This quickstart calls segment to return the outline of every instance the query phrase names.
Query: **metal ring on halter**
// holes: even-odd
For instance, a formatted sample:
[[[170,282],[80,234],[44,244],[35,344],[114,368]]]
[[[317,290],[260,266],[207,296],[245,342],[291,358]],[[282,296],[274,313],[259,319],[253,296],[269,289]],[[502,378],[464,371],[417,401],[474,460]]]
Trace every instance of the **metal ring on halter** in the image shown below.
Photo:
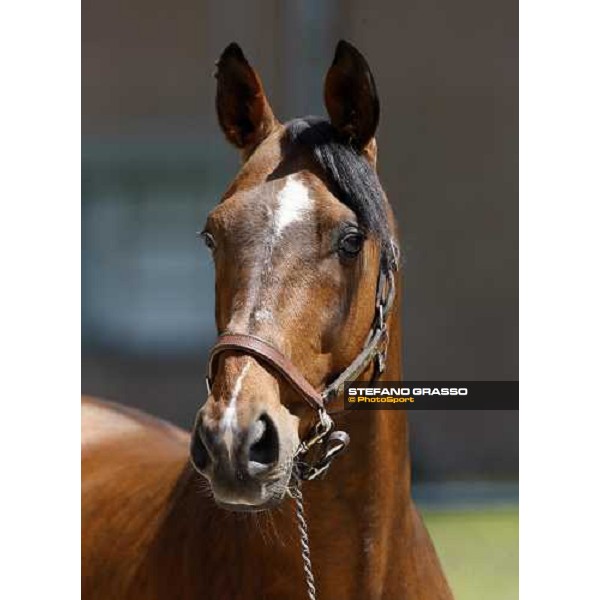
[[[331,431],[334,425],[333,421],[325,409],[319,410],[319,420],[312,429],[309,437],[301,442],[296,452],[295,457],[303,456],[316,444],[322,441]]]
[[[315,464],[309,466],[304,473],[301,473],[303,479],[310,481],[324,476],[331,464],[334,458],[340,455],[348,447],[350,440],[349,436],[346,432],[340,431],[333,431],[324,443],[324,453]]]

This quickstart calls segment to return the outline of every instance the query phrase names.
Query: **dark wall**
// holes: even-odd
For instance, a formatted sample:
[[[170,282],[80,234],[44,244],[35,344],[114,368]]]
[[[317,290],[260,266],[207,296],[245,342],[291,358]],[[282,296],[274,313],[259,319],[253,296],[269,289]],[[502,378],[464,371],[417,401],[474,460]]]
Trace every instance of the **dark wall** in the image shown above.
[[[299,2],[247,2],[127,0],[83,3],[83,385],[84,391],[109,396],[188,425],[203,396],[202,374],[206,350],[212,339],[212,275],[204,257],[194,246],[193,233],[236,171],[237,157],[221,137],[214,114],[213,62],[228,41],[238,41],[262,76],[277,115],[283,120],[303,114],[322,114],[321,85],[337,39],[344,37],[359,47],[371,64],[381,96],[382,116],[378,135],[380,175],[400,223],[405,260],[404,283],[405,376],[410,379],[504,380],[518,378],[517,17],[517,2],[461,0]],[[518,413],[481,411],[474,413],[414,413],[412,435],[417,473],[429,478],[514,476],[517,469]]]

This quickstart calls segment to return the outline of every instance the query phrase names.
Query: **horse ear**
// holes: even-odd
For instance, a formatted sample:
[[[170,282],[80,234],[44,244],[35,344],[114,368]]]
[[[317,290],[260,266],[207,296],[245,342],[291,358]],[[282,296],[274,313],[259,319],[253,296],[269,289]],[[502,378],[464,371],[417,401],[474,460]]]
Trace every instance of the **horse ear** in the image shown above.
[[[223,52],[217,62],[217,70],[215,76],[217,80],[216,108],[221,128],[229,142],[241,150],[244,156],[248,156],[269,134],[277,123],[265,94],[260,78],[248,62],[239,46],[235,43],[231,43]]]
[[[374,136],[379,121],[380,107],[374,79],[366,60],[358,50],[346,41],[341,40],[337,45],[333,62],[326,76],[324,93],[325,103],[331,123],[340,133],[345,141],[351,144],[357,150],[366,153],[369,158],[374,158],[375,151]]]

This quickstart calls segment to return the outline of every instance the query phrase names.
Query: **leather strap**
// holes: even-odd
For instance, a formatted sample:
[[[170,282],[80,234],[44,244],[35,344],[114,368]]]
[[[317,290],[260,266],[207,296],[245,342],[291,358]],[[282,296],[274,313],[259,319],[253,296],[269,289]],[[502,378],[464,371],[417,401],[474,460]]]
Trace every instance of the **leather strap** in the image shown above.
[[[209,382],[213,382],[213,364],[217,356],[224,351],[237,351],[252,355],[259,358],[277,370],[300,395],[316,410],[324,409],[324,403],[322,397],[306,379],[293,363],[278,350],[260,338],[245,334],[226,334],[220,336],[209,356],[207,377]]]

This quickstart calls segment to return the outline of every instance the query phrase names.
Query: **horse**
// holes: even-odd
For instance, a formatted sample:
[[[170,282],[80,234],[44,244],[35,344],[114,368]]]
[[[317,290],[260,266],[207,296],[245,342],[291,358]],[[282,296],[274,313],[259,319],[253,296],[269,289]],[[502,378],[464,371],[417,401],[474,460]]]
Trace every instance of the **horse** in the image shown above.
[[[398,232],[389,203],[376,173],[379,101],[373,76],[364,56],[348,42],[340,41],[325,79],[324,98],[329,119],[306,117],[282,123],[274,116],[259,76],[236,43],[227,46],[217,63],[216,113],[225,138],[241,152],[241,169],[208,218],[201,235],[214,261],[216,288],[216,324],[220,337],[209,358],[207,399],[198,412],[191,434],[145,413],[88,397],[82,403],[82,595],[86,600],[289,599],[362,599],[445,600],[453,598],[430,538],[411,497],[407,418],[405,410],[345,410],[341,385],[346,381],[402,380]],[[311,535],[303,540],[296,518],[302,523]],[[333,420],[346,431],[332,433]],[[332,458],[351,440],[344,456]]]

